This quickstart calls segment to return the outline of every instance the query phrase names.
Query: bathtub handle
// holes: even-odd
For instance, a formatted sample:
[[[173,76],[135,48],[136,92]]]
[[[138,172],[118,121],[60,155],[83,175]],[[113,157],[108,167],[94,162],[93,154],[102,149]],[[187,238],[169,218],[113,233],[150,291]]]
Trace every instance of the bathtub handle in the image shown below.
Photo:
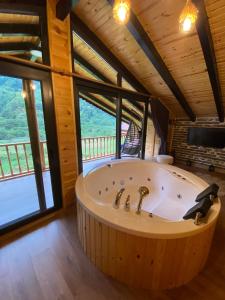
[[[120,200],[124,191],[125,191],[125,188],[121,188],[118,192],[116,196],[116,197],[113,207],[114,205],[114,208],[118,209],[120,204]]]
[[[124,206],[125,211],[129,211],[130,209],[130,195],[128,195]]]

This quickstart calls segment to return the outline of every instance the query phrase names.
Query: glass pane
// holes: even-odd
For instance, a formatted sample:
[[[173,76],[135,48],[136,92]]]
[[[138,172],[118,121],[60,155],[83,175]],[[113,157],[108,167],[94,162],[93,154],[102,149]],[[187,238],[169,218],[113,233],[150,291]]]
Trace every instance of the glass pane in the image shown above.
[[[22,80],[15,78],[3,76],[0,76],[0,189],[1,193],[0,202],[0,226],[4,224],[31,213],[39,210],[39,205],[35,179],[34,174],[34,169],[31,151],[30,139],[24,98],[22,96]]]
[[[115,108],[115,104],[110,103],[104,96],[94,94],[82,95],[80,93],[80,110],[81,132],[82,155],[83,167],[85,171],[89,170],[98,164],[110,160],[115,157],[116,147],[116,127]]]
[[[142,125],[143,112],[141,112],[133,105],[131,101],[129,101],[126,99],[122,99],[122,113],[121,136],[121,157],[124,158],[128,157],[131,158],[136,158],[140,156],[141,147],[141,143]]]

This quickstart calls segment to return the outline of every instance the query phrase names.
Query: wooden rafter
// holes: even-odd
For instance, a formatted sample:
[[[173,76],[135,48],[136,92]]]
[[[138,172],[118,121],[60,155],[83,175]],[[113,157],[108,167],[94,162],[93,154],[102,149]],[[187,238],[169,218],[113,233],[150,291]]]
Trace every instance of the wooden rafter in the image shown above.
[[[80,0],[59,0],[56,6],[56,17],[61,20],[63,20],[68,16],[75,6],[79,1]]]
[[[195,121],[196,117],[190,106],[184,96],[163,60],[154,45],[154,44],[134,13],[131,10],[130,15],[130,19],[127,25],[128,29],[133,36],[136,41],[144,52],[153,65],[176,98],[179,103],[192,121]],[[108,0],[109,4],[113,5],[114,1],[112,0]]]
[[[135,119],[138,120],[140,119],[140,116],[135,112],[128,108],[124,105],[122,105],[122,109],[126,114]],[[105,100],[112,104],[116,106],[117,101],[113,98],[112,97],[108,97],[104,95]],[[92,95],[92,99],[97,98],[95,99],[99,99],[97,97],[93,96],[93,94],[87,92],[83,92],[83,94],[90,95]]]
[[[91,47],[114,69],[133,87],[138,91],[146,94],[150,94],[149,92],[135,77],[117,58],[105,45],[83,22],[78,16],[73,13],[71,13],[72,27],[73,29],[78,35],[80,37]]]
[[[99,93],[99,94],[113,97],[117,97],[119,93],[124,99],[130,100],[132,103],[137,101],[142,103],[149,99],[149,95],[143,93],[137,92],[119,87],[118,86],[90,79],[76,74],[75,79],[76,77],[76,85],[79,87],[83,90],[94,93]]]
[[[0,26],[0,33],[3,34],[23,34],[33,36],[40,36],[40,25],[38,24],[23,24],[17,23],[19,24],[11,23],[1,23]]]
[[[4,0],[0,2],[0,12],[8,13],[13,14],[18,14],[33,15],[37,15],[45,9],[46,5],[46,0],[28,0],[30,1],[24,0],[8,0],[4,1]]]
[[[193,2],[199,10],[198,21],[197,19],[196,27],[201,45],[205,60],[209,76],[210,81],[212,88],[215,102],[218,115],[220,122],[224,122],[224,109],[223,105],[221,88],[217,66],[216,58],[214,48],[210,27],[206,10],[203,0],[193,0]]]

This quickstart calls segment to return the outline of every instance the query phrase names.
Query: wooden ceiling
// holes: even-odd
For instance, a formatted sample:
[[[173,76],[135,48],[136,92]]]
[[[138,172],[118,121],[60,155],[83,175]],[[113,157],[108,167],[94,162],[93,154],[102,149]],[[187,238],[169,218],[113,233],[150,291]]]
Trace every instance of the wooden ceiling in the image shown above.
[[[79,54],[83,59],[89,63],[96,69],[101,73],[112,83],[116,84],[117,80],[117,72],[97,53],[86,43],[77,35],[75,33],[73,36],[73,41],[74,49],[75,53]],[[87,72],[81,72],[82,66],[77,62],[79,61],[75,61],[75,70],[82,75],[85,75],[91,78],[97,79],[95,78],[89,73]],[[134,90],[134,89],[127,81],[123,79],[123,81],[122,86],[127,89]]]
[[[221,87],[222,93],[222,97],[224,108],[225,106],[225,1],[223,0],[207,0],[207,3],[206,8],[210,26],[212,34],[214,48],[219,75],[219,79]]]
[[[33,50],[41,50],[40,28],[39,21],[39,16],[33,15],[18,14],[0,13],[0,54],[8,54],[20,57],[27,59],[31,59],[37,62],[41,62],[40,57],[36,57],[30,53]]]
[[[151,39],[154,45],[192,110],[197,117],[206,116],[216,116],[217,114],[212,88],[210,82],[205,61],[197,31],[194,29],[190,34],[184,34],[179,31],[179,26],[178,22],[179,16],[185,4],[186,0],[176,0],[172,1],[164,0],[141,0],[143,1],[132,0],[132,9],[145,31]],[[112,16],[112,6],[105,0],[80,0],[75,7],[74,12],[97,36],[107,47],[132,73],[145,87],[151,94],[161,99],[161,100],[176,117],[185,117],[186,115],[184,111],[169,87],[159,74],[126,26],[120,26],[115,23]],[[224,36],[225,0],[207,0],[205,3],[213,39],[218,70],[224,105],[225,99],[225,64],[224,53],[225,41]],[[87,45],[81,46],[75,43],[75,49],[83,56],[96,66],[103,74],[111,79],[115,78],[115,73],[107,68],[97,61],[92,53],[92,57],[88,55]]]
[[[184,34],[179,31],[178,18],[187,0],[132,0],[132,14],[128,26],[120,26],[115,23],[112,14],[112,1],[106,0],[77,0],[73,12],[96,37],[102,44],[103,48],[109,51],[114,60],[114,65],[109,65],[109,60],[101,53],[97,53],[92,46],[77,34],[73,34],[73,38],[75,58],[75,71],[79,74],[94,79],[116,84],[118,69],[129,73],[127,78],[123,78],[123,87],[127,89],[147,91],[153,97],[159,98],[170,111],[172,116],[178,117],[206,116],[215,116],[219,113],[218,106],[214,103],[221,100],[222,114],[225,106],[225,41],[224,37],[225,31],[225,0],[193,0],[191,1],[205,4],[207,16],[206,21],[209,25],[209,30],[212,37],[212,49],[215,53],[214,60],[205,59],[206,51],[202,51],[203,42],[199,33],[198,27],[188,34]],[[38,15],[14,14],[0,13],[0,23],[5,26],[0,36],[0,53],[7,53],[12,48],[9,54],[41,62],[41,58],[35,57],[31,54],[31,50],[40,50],[41,44],[39,28],[40,22]],[[140,33],[136,35],[132,29],[135,18],[146,36],[155,49],[156,59],[160,60],[159,67],[151,58],[140,39]],[[71,8],[70,0],[59,0],[59,11],[63,18],[70,12]],[[213,84],[212,80],[213,76],[217,78],[217,84]],[[143,108],[133,106],[140,113]],[[216,97],[215,92],[219,85],[218,97]],[[210,64],[211,60],[214,67],[210,70]],[[23,27],[24,34],[18,32]],[[17,25],[17,29],[11,26],[12,24]],[[123,102],[129,107],[129,102]],[[184,109],[185,104],[189,109]],[[205,28],[201,25],[204,33]],[[63,7],[66,11],[61,11]]]

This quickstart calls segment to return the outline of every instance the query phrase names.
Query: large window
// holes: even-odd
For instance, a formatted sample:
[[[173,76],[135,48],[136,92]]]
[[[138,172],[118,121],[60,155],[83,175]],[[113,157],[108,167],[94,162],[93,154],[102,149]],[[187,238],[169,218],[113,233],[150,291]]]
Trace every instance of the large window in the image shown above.
[[[48,73],[17,65],[0,61],[0,160],[0,189],[1,193],[0,202],[0,233],[25,222],[55,209],[61,206],[61,198],[59,166],[53,103],[50,91],[51,87]]]

